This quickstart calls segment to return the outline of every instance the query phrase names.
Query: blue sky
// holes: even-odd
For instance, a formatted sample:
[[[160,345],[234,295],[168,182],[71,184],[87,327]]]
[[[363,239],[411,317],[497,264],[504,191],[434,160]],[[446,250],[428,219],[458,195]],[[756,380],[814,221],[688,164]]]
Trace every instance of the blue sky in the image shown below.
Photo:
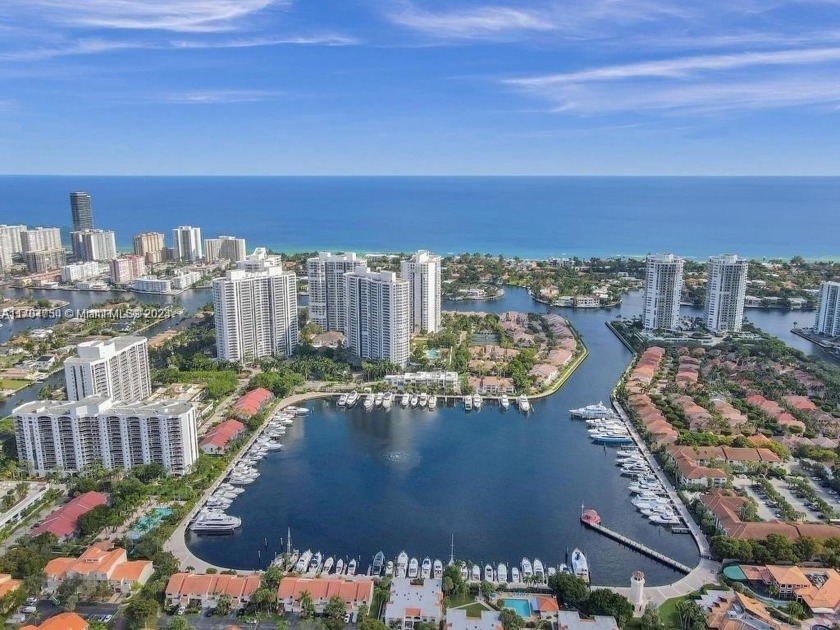
[[[1,0],[0,5],[0,173],[15,174],[771,174],[837,175],[840,169],[840,0],[501,0],[493,3],[469,0]]]

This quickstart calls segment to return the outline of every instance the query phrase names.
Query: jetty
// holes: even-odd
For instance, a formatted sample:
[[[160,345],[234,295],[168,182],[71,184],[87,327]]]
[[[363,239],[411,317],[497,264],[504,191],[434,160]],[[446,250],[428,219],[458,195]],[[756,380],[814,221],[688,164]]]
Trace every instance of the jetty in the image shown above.
[[[581,522],[586,526],[626,546],[686,575],[692,572],[692,568],[673,559],[643,544],[606,527],[601,524],[600,518],[594,510],[586,510],[581,516]]]

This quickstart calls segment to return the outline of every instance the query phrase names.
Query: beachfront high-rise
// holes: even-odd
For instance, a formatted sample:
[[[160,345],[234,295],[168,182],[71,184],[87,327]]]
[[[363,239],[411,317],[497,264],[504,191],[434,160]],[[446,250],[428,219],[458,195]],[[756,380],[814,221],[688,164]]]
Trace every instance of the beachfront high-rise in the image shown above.
[[[21,248],[23,253],[62,249],[60,231],[58,227],[37,227],[20,232]]]
[[[163,262],[165,245],[163,233],[157,232],[144,232],[133,236],[133,244],[134,254],[144,256],[146,264],[155,264]]]
[[[20,235],[28,229],[25,225],[4,225],[0,225],[0,234],[4,234],[8,236],[10,243],[10,248],[11,254],[19,254],[24,252]]]
[[[90,195],[85,192],[71,192],[70,196],[72,223],[72,231],[80,231],[94,228],[91,201]]]
[[[187,226],[179,226],[173,230],[173,256],[175,260],[185,262],[196,262],[203,258],[201,231],[199,227]]]
[[[735,255],[720,255],[709,258],[706,290],[705,309],[706,328],[716,333],[741,331],[743,320],[743,314],[746,292],[748,268],[748,261]]]
[[[68,358],[64,365],[67,400],[77,401],[90,396],[104,396],[126,403],[140,401],[151,395],[151,387],[147,341],[146,337],[132,336],[123,336],[104,341],[99,340],[84,342],[77,346],[77,356]]]
[[[73,252],[77,262],[92,261],[109,261],[116,257],[116,249],[115,236],[114,232],[110,230],[94,229],[87,229],[79,231],[75,231],[71,233],[71,239]]]
[[[821,283],[817,310],[814,327],[814,332],[831,337],[835,337],[840,336],[840,282],[833,281]]]
[[[680,299],[683,282],[683,274],[684,260],[672,254],[657,254],[646,256],[646,277],[644,295],[643,318],[643,327],[647,330],[663,329],[667,330],[676,328],[679,320]]]
[[[4,273],[10,270],[13,261],[12,240],[9,234],[0,230],[0,273]]]
[[[410,283],[410,295],[409,299],[411,328],[412,332],[433,333],[439,331],[441,318],[441,257],[424,250],[420,250],[411,258],[401,262],[401,277]]]
[[[284,270],[279,256],[268,256],[264,248],[260,248],[240,263],[238,269],[228,271],[225,278],[213,280],[213,299],[215,310],[217,353],[218,359],[232,361],[250,361],[268,356],[289,356],[298,343],[298,310],[296,276],[294,272]]]
[[[227,260],[233,262],[242,261],[246,256],[246,243],[245,239],[232,236],[220,236],[217,238],[204,240],[204,249],[205,259],[207,263],[214,263],[220,260]]]
[[[357,258],[356,253],[333,254],[329,252],[320,252],[318,255],[307,260],[307,271],[309,286],[309,319],[324,331],[346,331],[346,286],[344,275],[358,267],[365,267],[365,258]]]
[[[410,324],[409,301],[410,289],[408,281],[397,277],[394,272],[372,272],[364,267],[359,267],[345,274],[346,290],[346,343],[361,359],[384,360],[402,366],[407,364],[410,351]]]

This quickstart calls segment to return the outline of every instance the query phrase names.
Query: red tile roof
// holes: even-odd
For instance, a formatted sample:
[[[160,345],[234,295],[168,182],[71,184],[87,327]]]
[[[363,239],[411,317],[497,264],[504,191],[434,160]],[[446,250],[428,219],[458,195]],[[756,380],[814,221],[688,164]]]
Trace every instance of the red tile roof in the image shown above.
[[[220,449],[225,447],[230,440],[235,439],[245,428],[245,424],[233,419],[228,419],[215,427],[209,431],[199,444],[200,447],[211,445],[215,446]]]
[[[95,507],[107,504],[107,496],[101,493],[92,491],[78,496],[53,512],[45,518],[42,524],[32,530],[32,536],[37,536],[46,532],[52,533],[59,538],[64,538],[70,536],[77,530],[79,517],[85,514]]]
[[[312,578],[284,577],[278,589],[278,599],[283,600],[293,599],[298,600],[303,592],[308,592],[314,601],[327,600],[337,595],[349,604],[355,603],[359,604],[371,602],[373,597],[373,581],[367,578],[348,580],[337,577],[333,578]]]
[[[270,391],[264,388],[257,388],[248,392],[238,399],[234,406],[234,410],[238,413],[245,415],[255,415],[262,407],[273,395]]]

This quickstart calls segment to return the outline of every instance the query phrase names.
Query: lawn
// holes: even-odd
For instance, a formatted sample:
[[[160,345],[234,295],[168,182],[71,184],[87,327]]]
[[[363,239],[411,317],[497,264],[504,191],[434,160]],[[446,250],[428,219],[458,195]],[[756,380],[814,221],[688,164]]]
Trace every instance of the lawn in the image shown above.
[[[667,599],[658,609],[659,611],[660,618],[665,628],[680,628],[680,619],[676,609],[677,603],[689,598],[686,596]]]
[[[30,382],[25,380],[4,379],[0,379],[0,389],[18,390],[30,384]]]
[[[466,610],[467,617],[474,618],[480,618],[483,611],[492,610],[491,608],[480,602],[471,602],[473,603],[458,607]]]

